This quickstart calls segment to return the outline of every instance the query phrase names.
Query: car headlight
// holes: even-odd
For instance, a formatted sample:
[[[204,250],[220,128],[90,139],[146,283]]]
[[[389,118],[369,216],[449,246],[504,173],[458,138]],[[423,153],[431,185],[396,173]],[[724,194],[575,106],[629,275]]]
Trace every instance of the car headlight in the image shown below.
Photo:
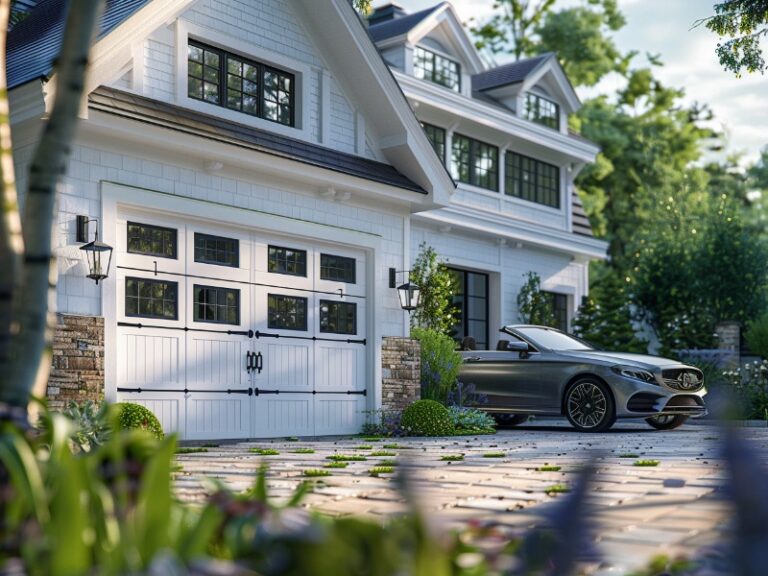
[[[610,369],[615,373],[628,378],[634,379],[653,384],[658,384],[658,383],[654,374],[646,370],[630,366],[615,366]]]

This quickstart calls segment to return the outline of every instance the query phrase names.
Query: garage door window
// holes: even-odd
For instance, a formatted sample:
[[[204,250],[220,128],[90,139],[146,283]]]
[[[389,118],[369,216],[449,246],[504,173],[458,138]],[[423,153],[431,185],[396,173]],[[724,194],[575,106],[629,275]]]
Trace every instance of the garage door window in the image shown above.
[[[174,229],[151,225],[128,222],[127,227],[127,250],[129,253],[176,259],[177,257],[177,231]]]
[[[194,285],[194,321],[236,325],[240,323],[240,290],[198,285]]]
[[[342,334],[356,334],[356,304],[341,302],[322,300],[320,302],[320,332]]]
[[[335,281],[355,284],[356,280],[356,262],[354,258],[345,257],[326,254],[321,254],[320,278],[323,280]]]
[[[178,319],[178,286],[176,282],[163,281],[128,277],[126,281],[125,296],[125,312],[126,316],[174,320]]]
[[[195,241],[195,262],[234,267],[239,267],[239,241],[235,239],[199,233],[195,233],[194,237]]]
[[[270,294],[268,296],[268,325],[270,329],[279,329],[303,331],[307,331],[307,308],[308,302],[307,298]]]
[[[307,255],[306,251],[274,246],[269,246],[268,251],[268,271],[274,273],[306,277],[306,271]]]

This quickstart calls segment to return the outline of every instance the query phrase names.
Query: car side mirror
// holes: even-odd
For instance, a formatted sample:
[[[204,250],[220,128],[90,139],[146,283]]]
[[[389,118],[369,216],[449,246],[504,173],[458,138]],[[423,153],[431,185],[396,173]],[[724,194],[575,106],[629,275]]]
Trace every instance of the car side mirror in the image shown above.
[[[506,347],[507,351],[524,352],[528,352],[529,348],[528,344],[526,342],[518,341],[509,341]]]

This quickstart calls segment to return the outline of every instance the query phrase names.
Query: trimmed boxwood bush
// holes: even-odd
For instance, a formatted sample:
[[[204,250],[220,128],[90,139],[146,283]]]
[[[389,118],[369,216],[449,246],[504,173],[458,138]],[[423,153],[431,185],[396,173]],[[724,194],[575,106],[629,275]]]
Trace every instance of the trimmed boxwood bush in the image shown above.
[[[142,405],[131,403],[118,403],[113,406],[119,410],[118,421],[120,429],[125,430],[132,430],[137,429],[146,431],[157,439],[164,439],[164,434],[160,422],[154,414],[148,409]]]
[[[454,431],[452,420],[448,411],[443,405],[436,401],[432,400],[419,400],[408,406],[402,414],[401,423],[402,428],[410,435],[419,436],[442,436],[451,435]]]

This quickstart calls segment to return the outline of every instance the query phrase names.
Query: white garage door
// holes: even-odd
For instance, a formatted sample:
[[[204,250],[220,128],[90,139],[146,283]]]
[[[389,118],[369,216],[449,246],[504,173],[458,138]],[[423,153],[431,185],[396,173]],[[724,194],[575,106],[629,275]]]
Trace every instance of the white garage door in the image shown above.
[[[117,392],[119,400],[141,403],[157,414],[166,430],[179,431],[184,439],[212,439],[341,434],[358,432],[365,418],[367,377],[365,255],[362,251],[210,225],[176,222],[138,215],[119,218],[117,234],[118,346]]]

